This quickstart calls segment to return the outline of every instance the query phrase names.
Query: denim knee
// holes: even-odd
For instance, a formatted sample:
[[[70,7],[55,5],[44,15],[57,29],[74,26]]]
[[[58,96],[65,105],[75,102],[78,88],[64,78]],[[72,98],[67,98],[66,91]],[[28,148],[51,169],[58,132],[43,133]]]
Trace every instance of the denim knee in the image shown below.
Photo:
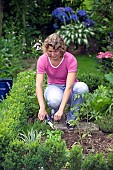
[[[48,85],[46,89],[45,88],[44,96],[46,100],[49,107],[53,109],[58,109],[61,103],[63,95],[63,91],[61,89],[54,85]]]
[[[81,94],[85,93],[89,91],[89,89],[86,83],[82,82],[76,82],[73,87],[73,90],[74,94]]]

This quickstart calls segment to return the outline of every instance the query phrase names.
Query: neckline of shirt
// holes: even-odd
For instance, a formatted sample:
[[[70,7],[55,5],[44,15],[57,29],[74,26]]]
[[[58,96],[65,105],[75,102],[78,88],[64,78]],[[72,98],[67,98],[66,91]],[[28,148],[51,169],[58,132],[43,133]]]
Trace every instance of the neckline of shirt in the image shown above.
[[[49,56],[48,58],[50,65],[54,68],[58,68],[60,66],[64,59],[65,54],[64,54],[62,59],[58,65],[59,66],[53,66],[51,62]]]

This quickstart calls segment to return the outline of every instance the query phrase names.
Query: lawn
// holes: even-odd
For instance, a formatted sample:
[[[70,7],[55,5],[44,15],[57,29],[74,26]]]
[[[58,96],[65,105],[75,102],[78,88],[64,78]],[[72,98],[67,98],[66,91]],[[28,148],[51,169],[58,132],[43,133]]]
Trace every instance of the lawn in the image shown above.
[[[96,57],[95,55],[90,56],[88,55],[78,55],[80,56],[76,56],[76,58],[78,62],[78,74],[80,74],[87,73],[85,74],[89,73],[100,74],[99,69],[98,71],[98,66],[99,66],[97,62]]]

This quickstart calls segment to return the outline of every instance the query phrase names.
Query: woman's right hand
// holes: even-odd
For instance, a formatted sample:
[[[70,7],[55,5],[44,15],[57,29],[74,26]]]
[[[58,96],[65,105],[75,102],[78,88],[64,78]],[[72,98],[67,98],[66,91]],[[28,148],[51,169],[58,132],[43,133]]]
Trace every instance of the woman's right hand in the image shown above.
[[[42,121],[43,121],[45,117],[47,114],[46,110],[41,110],[40,108],[38,115],[39,120]]]

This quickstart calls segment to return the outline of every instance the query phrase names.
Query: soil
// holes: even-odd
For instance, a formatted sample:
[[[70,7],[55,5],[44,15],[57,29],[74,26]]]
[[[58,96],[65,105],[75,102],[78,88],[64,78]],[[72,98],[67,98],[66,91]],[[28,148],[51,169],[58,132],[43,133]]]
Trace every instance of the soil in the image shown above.
[[[101,131],[96,124],[92,123],[81,122],[79,128],[76,127],[72,129],[68,129],[65,125],[58,125],[60,126],[59,129],[60,129],[64,132],[62,136],[62,139],[66,141],[67,148],[69,148],[69,149],[74,145],[81,144],[83,148],[83,154],[87,155],[87,154],[91,153],[93,154],[102,152],[105,156],[106,155],[111,151],[113,151],[113,133],[106,133]]]

